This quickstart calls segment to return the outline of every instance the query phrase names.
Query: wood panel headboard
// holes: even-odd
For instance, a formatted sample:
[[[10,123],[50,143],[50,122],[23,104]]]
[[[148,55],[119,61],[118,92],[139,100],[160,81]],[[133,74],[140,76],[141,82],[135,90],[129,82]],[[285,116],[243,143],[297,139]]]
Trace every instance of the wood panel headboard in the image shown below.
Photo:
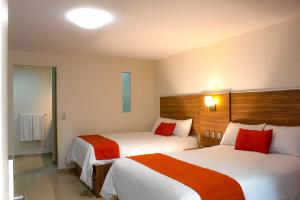
[[[251,92],[235,93],[231,93],[231,121],[235,122],[239,122],[251,124],[262,123],[267,123],[275,125],[280,125],[293,126],[300,125],[300,90],[282,90],[278,91],[273,91]]]
[[[182,119],[193,118],[192,133],[200,135],[200,145],[205,146],[209,146],[219,144],[220,140],[212,138],[205,137],[205,132],[207,129],[216,133],[220,132],[223,134],[229,122],[229,93],[222,94],[202,94],[192,95],[178,96],[160,97],[160,116],[169,118],[178,119]],[[217,96],[219,101],[216,112],[210,112],[204,104],[204,96],[206,95]]]
[[[257,92],[239,92],[219,94],[203,94],[179,96],[161,97],[160,100],[160,111],[161,117],[165,117],[177,119],[182,119],[193,118],[192,133],[200,135],[200,145],[205,146],[209,146],[219,144],[220,140],[205,137],[205,131],[207,130],[224,133],[227,126],[230,121],[251,124],[266,123],[275,125],[296,126],[300,126],[300,89],[296,90],[261,91]],[[218,96],[219,100],[216,112],[211,112],[204,106],[204,96],[207,95]]]

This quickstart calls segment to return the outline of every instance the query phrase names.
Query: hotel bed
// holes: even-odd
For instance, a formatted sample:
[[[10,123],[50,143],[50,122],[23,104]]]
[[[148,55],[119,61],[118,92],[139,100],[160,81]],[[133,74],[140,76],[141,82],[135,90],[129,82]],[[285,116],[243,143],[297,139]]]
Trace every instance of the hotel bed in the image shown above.
[[[119,146],[120,152],[120,157],[124,157],[138,155],[142,154],[170,152],[182,151],[186,149],[189,149],[198,147],[197,138],[194,136],[181,137],[173,135],[166,137],[167,136],[156,135],[152,132],[136,132],[134,133],[124,133],[104,134],[100,134],[103,136],[117,142]],[[81,171],[80,179],[87,185],[91,188],[93,187],[92,177],[93,175],[93,166],[101,165],[105,165],[113,162],[117,159],[103,160],[96,160],[94,151],[93,146],[84,140],[78,137],[75,137],[74,141],[65,162],[69,163],[73,162],[80,166],[82,170]]]
[[[212,147],[175,153],[167,153],[166,155],[195,165],[214,170],[223,174],[231,177],[239,183],[244,193],[245,199],[261,200],[270,199],[274,200],[285,199],[295,200],[300,199],[300,157],[273,153],[265,154],[255,152],[234,150],[234,146],[224,145],[221,145]],[[197,200],[202,198],[193,189],[177,181],[159,173],[147,167],[140,163],[128,158],[123,158],[116,161],[111,168],[107,176],[102,189],[101,194],[106,200],[116,195],[119,199],[142,200]],[[214,189],[218,192],[218,188]]]
[[[220,174],[233,180],[239,187],[246,199],[300,199],[300,120],[299,116],[300,110],[300,90],[287,90],[285,91],[244,92],[217,95],[221,103],[218,106],[217,112],[211,113],[200,102],[204,102],[204,95],[173,97],[162,97],[160,103],[162,117],[168,117],[181,118],[183,112],[185,117],[192,118],[197,122],[197,126],[193,126],[193,132],[201,134],[200,145],[215,145],[215,138],[208,138],[203,135],[206,130],[225,132],[220,145],[206,148],[181,152],[159,154],[180,163],[191,165],[198,169],[211,171],[216,174]],[[131,157],[119,159],[110,167],[101,191],[101,195],[106,199],[116,196],[122,200],[131,199],[129,200],[173,199],[187,200],[201,199],[202,194],[189,184],[184,184],[175,177],[171,178],[159,172]],[[272,143],[269,150],[269,154],[247,151],[235,150],[235,144],[239,129],[259,130],[257,131],[273,129]],[[180,170],[184,176],[193,176],[196,184],[198,180],[209,180],[212,178],[198,178],[199,173],[192,173],[184,167]],[[219,194],[220,188],[224,191],[224,187],[220,187],[220,183],[215,182],[218,187],[210,185],[215,192],[209,192]],[[163,165],[158,161],[157,165],[173,167],[167,164]],[[199,112],[191,108],[199,107]],[[239,122],[234,125],[228,121]],[[248,145],[248,140],[244,140],[244,144]],[[204,181],[200,186],[206,185]],[[177,171],[165,169],[167,171]],[[252,145],[256,143],[255,139]]]
[[[300,199],[300,126],[277,126],[263,123],[253,125],[230,122],[219,145],[211,147],[194,150],[161,154],[156,154],[125,158],[120,159],[113,164],[105,179],[101,192],[101,196],[108,200],[116,196],[120,199],[125,200],[177,200],[222,199],[232,199],[263,200],[267,199],[278,200],[296,200]]]

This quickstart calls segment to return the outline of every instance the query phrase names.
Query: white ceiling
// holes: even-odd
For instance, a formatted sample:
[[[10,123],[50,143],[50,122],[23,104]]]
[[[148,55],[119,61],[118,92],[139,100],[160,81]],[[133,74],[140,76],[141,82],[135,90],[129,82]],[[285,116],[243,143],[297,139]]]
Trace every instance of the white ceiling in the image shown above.
[[[9,48],[17,50],[38,51],[78,54],[97,55],[107,55],[125,57],[131,57],[155,60],[199,47],[253,30],[296,17],[300,15],[300,0],[294,0],[9,0],[10,5],[9,24]],[[87,30],[81,29],[67,21],[64,15],[68,10],[78,7],[93,7],[103,9],[112,13],[115,19],[112,23],[97,30]]]

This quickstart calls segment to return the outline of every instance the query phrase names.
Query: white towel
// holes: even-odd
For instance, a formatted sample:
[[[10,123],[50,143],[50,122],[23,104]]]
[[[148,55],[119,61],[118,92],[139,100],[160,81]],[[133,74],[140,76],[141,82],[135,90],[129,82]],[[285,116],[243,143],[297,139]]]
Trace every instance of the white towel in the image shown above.
[[[33,130],[33,140],[36,141],[40,140],[44,140],[45,126],[45,116],[41,114],[34,114],[33,116],[32,114]]]
[[[33,139],[33,130],[32,123],[32,115],[22,114],[20,114],[20,141],[32,141]]]

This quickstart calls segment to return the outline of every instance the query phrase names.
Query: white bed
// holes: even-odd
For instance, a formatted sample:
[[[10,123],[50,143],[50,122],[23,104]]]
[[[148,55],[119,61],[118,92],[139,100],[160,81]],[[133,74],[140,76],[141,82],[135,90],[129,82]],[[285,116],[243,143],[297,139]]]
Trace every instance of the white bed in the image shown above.
[[[104,136],[117,142],[119,146],[120,150],[120,157],[124,157],[144,154],[153,153],[158,153],[171,152],[182,151],[185,149],[194,148],[198,146],[196,137],[192,136],[184,137],[174,136],[174,135],[166,137],[166,136],[155,135],[153,132],[136,132],[132,133],[124,133],[100,134]],[[66,159],[66,163],[76,162],[82,169],[80,179],[92,189],[92,175],[93,171],[92,166],[95,165],[99,165],[114,162],[116,159],[106,160],[96,160],[94,150],[92,145],[77,136],[74,141]]]
[[[235,179],[241,186],[247,200],[283,200],[287,199],[292,200],[296,200],[300,199],[300,157],[278,154],[265,154],[254,152],[234,150],[234,146],[222,145],[208,148],[165,154],[178,159],[203,167],[211,169],[229,176]],[[197,200],[201,199],[195,191],[187,186],[177,181],[159,173],[143,165],[128,158],[123,158],[116,161],[111,168],[107,176],[101,191],[101,196],[107,199],[111,198],[113,195],[117,195],[121,200]]]

